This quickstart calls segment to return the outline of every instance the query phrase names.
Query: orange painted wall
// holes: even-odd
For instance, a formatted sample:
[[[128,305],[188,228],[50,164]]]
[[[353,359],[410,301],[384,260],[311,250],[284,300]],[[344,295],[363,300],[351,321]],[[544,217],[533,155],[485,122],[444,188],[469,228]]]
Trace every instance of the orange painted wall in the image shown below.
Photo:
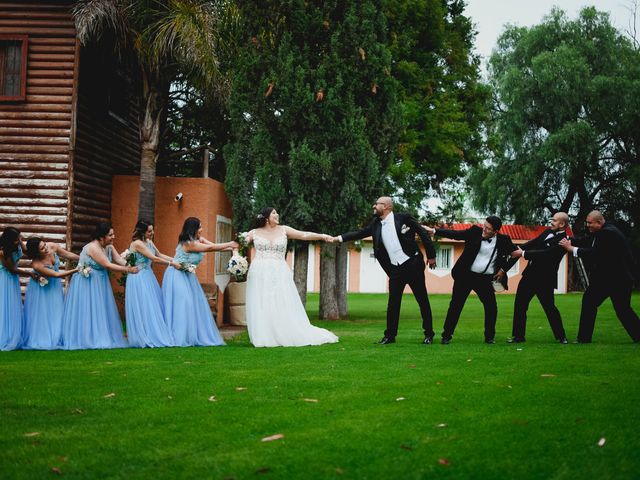
[[[162,253],[173,256],[184,221],[187,217],[194,216],[200,218],[203,228],[203,236],[211,241],[216,242],[216,224],[217,214],[232,219],[232,209],[221,182],[206,178],[156,177],[155,234],[154,242]],[[128,247],[138,214],[139,176],[114,176],[112,184],[112,222],[116,236],[114,244],[120,252]],[[198,280],[205,286],[214,286],[215,268],[215,254],[209,253],[197,269]],[[154,265],[154,271],[160,282],[166,267],[161,265]],[[180,192],[184,195],[180,202],[175,202],[175,195]]]

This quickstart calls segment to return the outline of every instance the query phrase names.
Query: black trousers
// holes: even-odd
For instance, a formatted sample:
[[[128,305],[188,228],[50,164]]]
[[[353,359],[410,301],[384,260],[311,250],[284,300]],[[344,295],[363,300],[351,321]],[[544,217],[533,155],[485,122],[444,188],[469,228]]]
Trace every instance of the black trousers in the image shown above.
[[[418,255],[411,258],[401,265],[396,267],[391,267],[392,270],[389,275],[389,296],[387,310],[387,327],[384,334],[386,337],[395,338],[398,330],[399,318],[403,292],[406,285],[409,285],[419,306],[422,319],[422,325],[425,336],[432,337],[434,334],[432,320],[432,314],[425,282],[425,263],[421,256]]]
[[[630,282],[622,285],[603,284],[602,282],[594,282],[588,287],[583,296],[578,335],[578,341],[583,342],[591,342],[598,308],[606,298],[610,297],[615,311],[618,318],[629,335],[636,342],[640,341],[640,320],[638,316],[631,307],[631,301],[632,285]]]
[[[546,315],[555,338],[559,340],[566,337],[560,313],[555,304],[553,280],[549,281],[530,275],[524,275],[519,283],[515,298],[513,319],[512,336],[517,339],[524,339],[526,330],[527,312],[530,303],[534,296],[537,296]]]
[[[472,290],[475,291],[484,307],[484,335],[486,340],[492,340],[495,336],[495,328],[497,316],[497,305],[495,296],[495,292],[492,285],[492,276],[474,273],[469,271],[458,275],[454,282],[452,296],[446,317],[442,337],[449,338],[453,336],[456,326],[465,303]]]

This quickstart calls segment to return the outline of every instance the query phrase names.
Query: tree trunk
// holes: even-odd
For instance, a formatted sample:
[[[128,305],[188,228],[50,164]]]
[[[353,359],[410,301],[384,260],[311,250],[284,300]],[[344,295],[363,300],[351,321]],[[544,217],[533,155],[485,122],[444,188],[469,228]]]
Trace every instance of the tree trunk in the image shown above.
[[[322,244],[320,260],[320,276],[321,274],[320,292],[319,318],[323,320],[335,320],[339,318],[339,313],[336,292],[336,246],[332,244]]]
[[[341,243],[338,247],[336,258],[336,291],[338,310],[340,318],[346,318],[348,314],[347,293],[348,276],[347,275],[348,257],[349,251],[348,247],[345,243]]]
[[[308,264],[308,244],[305,242],[297,242],[294,249],[295,254],[294,257],[294,282],[303,305],[306,305],[307,286]]]
[[[159,150],[161,131],[167,109],[169,89],[169,82],[160,75],[143,69],[143,93],[142,100],[144,107],[140,124],[141,148],[140,177],[139,205],[138,218],[155,224],[155,200],[156,166]]]

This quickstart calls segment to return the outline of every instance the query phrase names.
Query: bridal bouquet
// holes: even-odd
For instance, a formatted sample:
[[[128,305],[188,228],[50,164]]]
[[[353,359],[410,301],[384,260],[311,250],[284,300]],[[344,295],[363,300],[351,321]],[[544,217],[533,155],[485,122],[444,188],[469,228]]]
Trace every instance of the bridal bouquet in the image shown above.
[[[90,277],[91,270],[92,270],[90,266],[85,264],[79,263],[78,266],[78,272],[86,278]]]
[[[188,273],[195,273],[197,267],[194,264],[182,263],[180,265],[180,270],[185,272]]]
[[[121,253],[121,257],[125,260],[125,265],[130,266],[136,266],[136,259],[135,252],[132,252],[128,249],[124,249],[126,250]],[[117,282],[121,286],[126,286],[126,281],[128,274],[127,272],[123,272]]]
[[[247,274],[249,265],[247,259],[244,257],[239,255],[235,255],[230,258],[227,268],[227,271],[232,275],[237,282],[245,281]]]
[[[248,248],[248,243],[247,238],[248,232],[241,232],[243,233],[238,233],[237,236],[236,240],[239,245],[239,252],[241,256],[246,257],[247,252]]]
[[[39,276],[38,279],[39,286],[43,287],[47,285],[49,282],[46,276]]]

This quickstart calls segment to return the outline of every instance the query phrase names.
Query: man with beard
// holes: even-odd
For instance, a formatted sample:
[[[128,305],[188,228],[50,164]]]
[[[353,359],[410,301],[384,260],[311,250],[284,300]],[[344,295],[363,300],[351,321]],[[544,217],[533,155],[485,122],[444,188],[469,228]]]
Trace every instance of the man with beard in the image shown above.
[[[431,344],[433,340],[432,314],[425,283],[425,263],[415,238],[418,233],[426,250],[429,267],[436,268],[435,249],[430,238],[419,224],[410,215],[393,212],[393,200],[389,197],[380,197],[373,205],[374,217],[371,223],[362,230],[347,233],[334,237],[334,241],[344,242],[361,239],[371,236],[373,240],[374,255],[389,278],[389,297],[387,309],[387,327],[379,344],[394,344],[397,333],[402,296],[405,286],[409,285],[420,308],[424,335],[423,344]]]

